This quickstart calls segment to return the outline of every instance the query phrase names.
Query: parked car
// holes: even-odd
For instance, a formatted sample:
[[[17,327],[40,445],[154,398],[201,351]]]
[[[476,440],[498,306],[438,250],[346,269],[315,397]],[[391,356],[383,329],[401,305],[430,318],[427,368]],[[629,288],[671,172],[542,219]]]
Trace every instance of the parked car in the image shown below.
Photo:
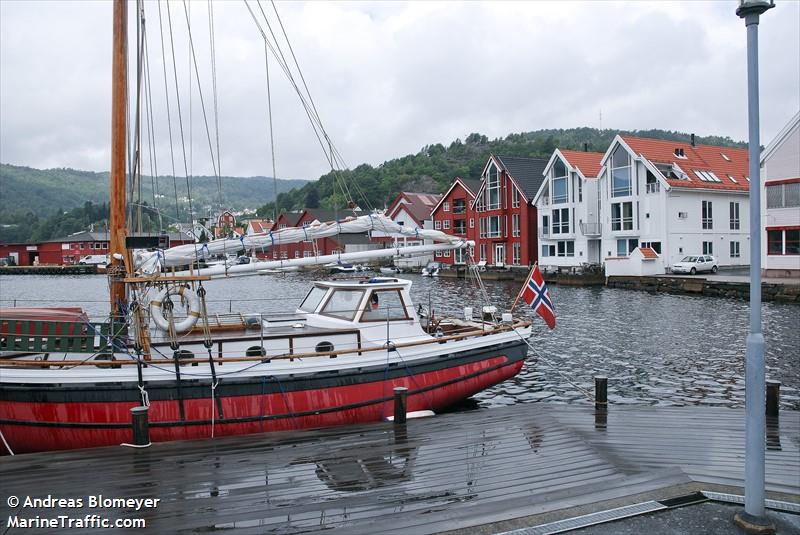
[[[699,272],[708,271],[716,273],[718,269],[716,259],[710,255],[700,255],[696,256],[686,256],[679,262],[672,265],[672,273],[687,273],[694,274]]]
[[[104,266],[108,265],[109,261],[109,255],[86,255],[80,259],[79,264],[84,265],[95,265]]]

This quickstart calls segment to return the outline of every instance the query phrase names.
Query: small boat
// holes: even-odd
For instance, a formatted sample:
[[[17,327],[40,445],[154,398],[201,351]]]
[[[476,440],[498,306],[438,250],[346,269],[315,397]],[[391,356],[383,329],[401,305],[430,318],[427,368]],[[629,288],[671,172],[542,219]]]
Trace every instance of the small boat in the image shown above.
[[[348,274],[353,273],[360,272],[364,270],[363,266],[359,265],[355,265],[339,261],[339,262],[330,263],[325,265],[324,267],[328,268],[331,274]]]
[[[440,264],[437,262],[430,262],[426,267],[421,270],[421,275],[427,277],[438,277],[440,269]]]
[[[384,266],[379,268],[380,274],[391,275],[402,273],[400,269],[394,266]]]

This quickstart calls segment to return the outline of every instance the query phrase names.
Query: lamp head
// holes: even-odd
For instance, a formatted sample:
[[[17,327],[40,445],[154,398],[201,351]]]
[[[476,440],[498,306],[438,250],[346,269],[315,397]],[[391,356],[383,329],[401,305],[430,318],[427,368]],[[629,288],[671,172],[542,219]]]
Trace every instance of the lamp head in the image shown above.
[[[749,15],[760,15],[769,9],[775,7],[774,0],[739,0],[739,6],[736,11],[736,13],[739,17],[743,18]]]

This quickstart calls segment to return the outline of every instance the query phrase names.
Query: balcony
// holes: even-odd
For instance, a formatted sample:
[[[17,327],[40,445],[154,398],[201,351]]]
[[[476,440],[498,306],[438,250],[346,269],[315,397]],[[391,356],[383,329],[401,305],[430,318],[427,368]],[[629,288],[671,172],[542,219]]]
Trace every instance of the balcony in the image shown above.
[[[585,236],[601,236],[602,232],[602,224],[598,222],[596,223],[591,223],[581,222],[580,225],[581,233]]]
[[[660,190],[660,184],[657,182],[653,182],[651,183],[647,183],[646,186],[646,193],[649,194],[654,193],[658,193]]]

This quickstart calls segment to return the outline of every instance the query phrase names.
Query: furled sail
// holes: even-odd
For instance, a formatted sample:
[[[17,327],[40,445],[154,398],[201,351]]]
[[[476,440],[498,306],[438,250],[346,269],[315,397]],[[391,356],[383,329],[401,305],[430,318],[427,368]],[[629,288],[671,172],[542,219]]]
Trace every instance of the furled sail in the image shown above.
[[[226,254],[234,254],[240,252],[261,251],[281,245],[335,236],[339,234],[350,234],[377,231],[387,234],[441,242],[438,246],[417,246],[421,247],[439,247],[431,250],[451,249],[463,247],[464,240],[437,230],[412,228],[399,224],[382,214],[377,213],[355,217],[350,217],[337,221],[314,223],[303,228],[289,227],[270,232],[251,235],[235,239],[216,240],[212,242],[183,245],[164,250],[137,252],[134,259],[137,270],[140,274],[151,275],[157,273],[163,268],[189,265],[199,260],[204,260]],[[266,266],[246,270],[251,272],[263,269],[286,266],[288,261],[284,260],[283,263],[275,262],[276,266]],[[323,262],[323,258],[335,255],[327,255],[323,257],[311,257],[308,265]],[[233,266],[225,271],[229,273],[236,267],[240,268],[245,266]],[[415,254],[425,254],[426,251],[414,251]],[[324,262],[336,261],[340,254],[335,258]],[[256,264],[267,264],[261,261]]]

